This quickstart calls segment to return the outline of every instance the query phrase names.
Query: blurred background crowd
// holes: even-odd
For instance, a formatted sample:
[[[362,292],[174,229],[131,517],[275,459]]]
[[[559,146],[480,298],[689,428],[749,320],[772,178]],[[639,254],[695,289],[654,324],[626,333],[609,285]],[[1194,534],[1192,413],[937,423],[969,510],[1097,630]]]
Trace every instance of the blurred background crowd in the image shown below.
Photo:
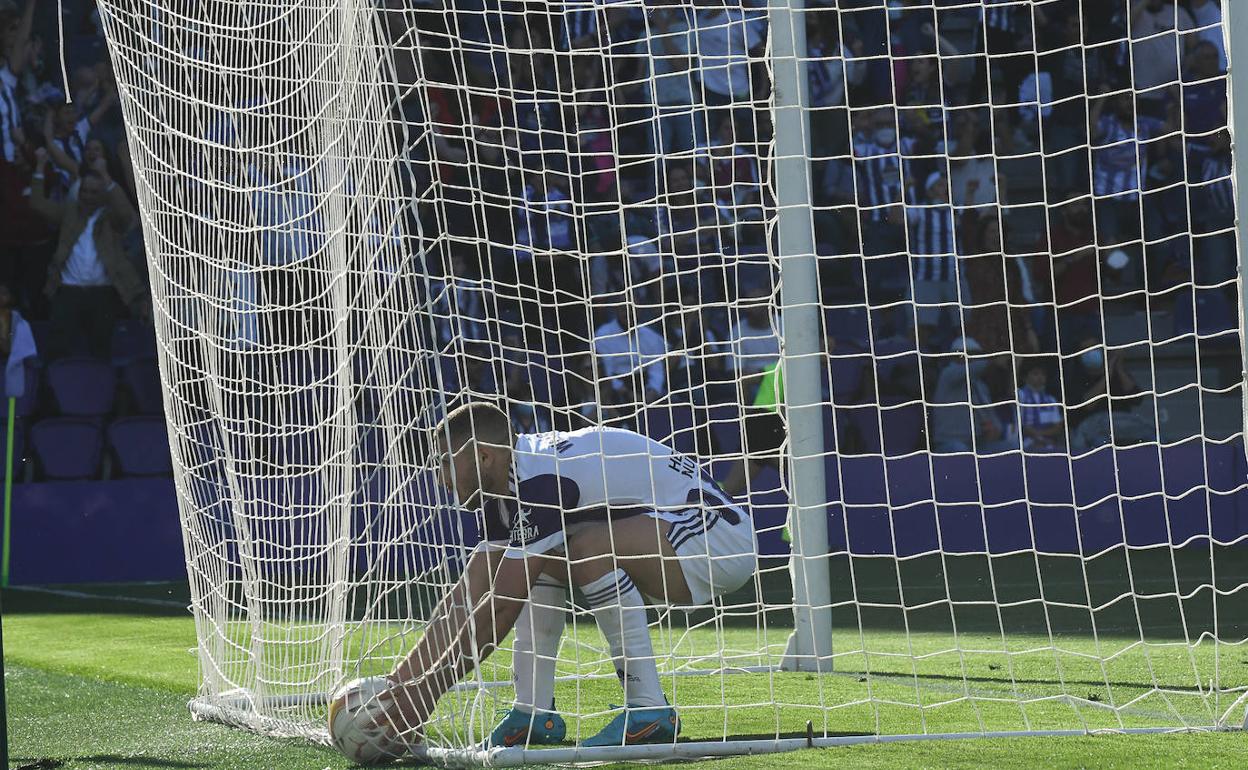
[[[1071,451],[1221,430],[1217,416],[1238,414],[1236,398],[1198,397],[1193,387],[1238,381],[1236,256],[1221,9],[1216,0],[983,0],[823,0],[805,9],[809,179],[824,321],[830,437],[842,452]],[[733,426],[753,412],[774,412],[781,333],[774,261],[768,18],[764,3],[529,3],[506,0],[386,0],[383,25],[394,53],[394,136],[406,146],[411,239],[425,254],[446,388],[507,395],[518,430],[564,427],[580,419],[638,426],[648,405],[689,406],[689,423]],[[92,0],[63,0],[65,84],[55,2],[0,0],[0,274],[2,314],[29,326],[29,335],[9,334],[9,374],[25,370],[24,406],[31,420],[69,414],[50,365],[63,358],[110,365],[117,395],[95,419],[141,415],[154,373],[146,270],[133,173],[98,12]],[[698,451],[738,449],[743,437],[728,429],[708,432]]]

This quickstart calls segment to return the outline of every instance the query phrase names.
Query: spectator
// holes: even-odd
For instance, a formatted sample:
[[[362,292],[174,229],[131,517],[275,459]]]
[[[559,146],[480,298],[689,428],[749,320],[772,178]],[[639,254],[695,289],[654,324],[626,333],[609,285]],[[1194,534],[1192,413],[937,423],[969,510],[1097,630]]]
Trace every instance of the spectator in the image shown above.
[[[1227,60],[1222,25],[1222,14],[1219,4],[1213,0],[1190,0],[1189,9],[1194,25],[1199,30],[1195,33],[1199,39],[1215,47],[1217,58],[1217,70],[1224,73],[1227,69]]]
[[[658,153],[661,157],[693,149],[698,134],[705,135],[704,122],[695,114],[692,72],[696,71],[693,56],[696,40],[688,21],[689,9],[679,6],[659,6],[650,15],[649,53],[652,60],[654,99],[659,111]]]
[[[733,114],[733,108],[737,109],[736,121],[741,130],[750,130],[754,119],[745,106],[757,87],[751,76],[750,55],[758,52],[765,40],[765,16],[756,11],[747,11],[740,7],[701,8],[697,10],[694,23],[697,44],[698,64],[696,71],[701,81],[704,103],[710,109],[709,124],[718,124],[718,113]]]
[[[1133,87],[1143,102],[1161,102],[1167,97],[1163,87],[1178,82],[1179,70],[1178,53],[1195,40],[1186,35],[1179,37],[1175,29],[1186,32],[1193,29],[1195,24],[1191,16],[1185,9],[1174,4],[1173,0],[1134,0],[1131,10],[1130,28],[1131,40],[1129,52],[1133,70]]]
[[[976,35],[976,69],[971,81],[972,89],[971,101],[1001,103],[1000,96],[994,96],[993,80],[1000,79],[1000,92],[1008,100],[1018,92],[1019,85],[1031,70],[1034,56],[1030,40],[1032,26],[1043,27],[1047,21],[1041,6],[1012,0],[985,0],[980,16],[982,36]]]
[[[633,326],[630,322],[628,305],[622,301],[614,306],[612,318],[595,330],[592,345],[606,387],[612,391],[617,402],[637,406],[657,400],[666,393],[666,379],[664,360],[667,354],[667,347],[663,335],[648,325]]]
[[[997,186],[999,182],[990,134],[985,129],[988,115],[983,110],[960,110],[953,122],[954,143],[947,151],[950,158],[950,195],[955,208],[960,210],[970,208],[980,210],[997,204]]]
[[[1063,376],[1072,451],[1087,451],[1112,442],[1117,446],[1125,446],[1154,439],[1156,432],[1150,401],[1143,397],[1143,392],[1127,369],[1122,351],[1115,351],[1106,359],[1103,347],[1095,337],[1086,337],[1079,342],[1080,353],[1066,362]]]
[[[446,351],[462,345],[475,342],[487,343],[490,339],[488,323],[490,295],[481,282],[469,270],[469,261],[462,252],[463,246],[456,246],[452,254],[450,270],[443,280],[430,280],[431,304],[440,351]]]
[[[1047,375],[1045,367],[1038,359],[1032,359],[1021,366],[1020,377],[1024,385],[1018,390],[1019,417],[1018,422],[1025,450],[1040,452],[1060,451],[1064,449],[1065,440],[1064,433],[1065,428],[1062,409],[1055,398],[1047,392]]]
[[[722,387],[726,383],[722,350],[723,339],[712,325],[704,323],[702,311],[692,309],[671,316],[668,325],[668,338],[674,351],[681,351],[672,364],[670,391],[674,394],[679,390],[687,392],[689,400],[698,405],[707,405],[726,400]]]
[[[14,297],[7,286],[0,285],[0,354],[5,358],[5,396],[18,399],[26,394],[25,369],[24,360],[35,357],[38,353],[31,327],[14,306]]]
[[[868,303],[875,305],[885,305],[903,300],[909,293],[909,265],[904,253],[905,242],[902,163],[899,151],[896,114],[893,109],[882,108],[854,113],[853,171],[856,182],[856,205],[859,221],[859,237],[865,262],[865,277]],[[913,319],[903,312],[900,303],[880,314],[880,323],[896,331],[908,329]]]
[[[1100,246],[1111,246],[1137,240],[1140,235],[1139,195],[1142,175],[1147,173],[1147,147],[1141,147],[1140,142],[1151,137],[1153,123],[1141,115],[1138,125],[1131,94],[1117,94],[1093,99],[1089,119],[1092,131],[1093,191],[1096,197],[1096,240]]]
[[[736,225],[745,222],[759,222],[763,220],[761,179],[757,156],[749,146],[738,141],[732,119],[725,115],[716,128],[714,136],[706,149],[705,163],[697,172],[708,177],[714,193],[718,221],[721,225],[721,240],[732,252],[739,253]]]
[[[1182,92],[1182,127],[1188,135],[1201,135],[1223,127],[1227,125],[1226,79],[1218,68],[1218,51],[1212,43],[1203,40],[1194,46],[1185,61],[1185,74]],[[1201,141],[1195,136],[1192,141]]]
[[[715,228],[717,217],[713,191],[691,172],[698,170],[691,163],[674,161],[665,164],[666,173],[662,198],[664,205],[658,208],[657,227],[661,239],[660,252],[675,255],[679,264],[682,257],[698,256],[702,251],[703,241],[709,241],[708,248],[713,249],[719,247]]]
[[[1038,56],[1039,72],[1027,78],[1020,87],[1020,102],[1040,102],[1039,118],[1036,128],[1042,138],[1046,159],[1047,185],[1054,191],[1087,186],[1088,162],[1085,150],[1088,140],[1086,92],[1089,84],[1105,83],[1107,75],[1101,52],[1083,46],[1084,33],[1081,13],[1060,14],[1061,36],[1056,50]],[[1045,78],[1049,83],[1049,99],[1043,99]]]
[[[31,56],[31,29],[36,0],[27,0],[24,10],[20,15],[9,12],[0,12],[0,159],[10,164],[18,163],[25,142],[22,114],[17,92],[18,78],[26,67]]]
[[[51,108],[46,112],[43,130],[45,145],[66,187],[81,176],[84,165],[86,146],[90,139],[92,130],[112,107],[116,98],[112,91],[106,91],[95,109],[88,115],[82,117],[76,104],[62,104]]]
[[[987,353],[1040,353],[1040,338],[1030,311],[1039,304],[1036,292],[1038,283],[1023,258],[1006,255],[1003,250],[1001,224],[998,217],[985,217],[973,225],[974,233],[964,233],[965,257],[961,262],[967,295],[962,296],[962,304],[967,305],[966,320],[967,331]]]
[[[741,301],[744,308],[738,321],[732,326],[729,336],[730,356],[726,364],[742,379],[742,392],[751,399],[757,387],[757,377],[779,358],[781,347],[780,337],[778,333],[779,319],[772,313],[770,305],[771,293],[765,289],[758,289],[742,297]]]
[[[921,344],[933,339],[940,328],[950,329],[957,324],[959,293],[957,263],[954,248],[954,221],[948,193],[948,181],[943,173],[934,170],[928,177],[925,185],[927,204],[923,206],[907,206],[906,213],[910,234],[909,250],[911,257],[915,311]]]
[[[88,353],[101,359],[108,356],[113,330],[120,312],[119,299],[138,317],[150,318],[147,292],[137,272],[121,250],[121,239],[137,222],[137,216],[123,192],[108,176],[106,164],[101,161],[84,177],[76,203],[54,203],[46,198],[47,153],[41,149],[37,154],[37,168],[32,180],[32,207],[59,227],[59,240],[51,261],[45,292],[51,301],[53,359],[73,352],[76,340],[84,340]]]
[[[929,424],[932,450],[939,453],[969,452],[992,453],[1018,448],[1017,436],[1008,435],[1006,425],[992,401],[990,390],[982,378],[989,364],[978,343],[972,338],[963,338],[956,341],[950,351],[957,354],[940,372],[930,400],[932,405]]]
[[[518,434],[523,434],[545,432],[552,430],[552,422],[549,417],[547,409],[538,409],[536,404],[529,400],[523,401],[511,401],[509,409],[509,413],[513,430]]]
[[[819,12],[807,12],[807,43],[810,60],[807,65],[812,150],[816,157],[848,154],[849,144],[846,86],[859,86],[866,79],[868,64],[860,60],[863,54],[863,44],[860,38],[849,36],[843,43],[840,35],[839,12],[829,9]]]
[[[1188,177],[1196,183],[1191,192],[1192,230],[1194,234],[1205,236],[1193,239],[1193,245],[1197,250],[1197,258],[1193,260],[1196,281],[1202,285],[1212,285],[1231,280],[1236,274],[1236,246],[1233,228],[1235,219],[1234,190],[1231,175],[1231,149],[1229,133],[1225,128],[1208,137],[1207,144],[1193,148],[1189,162]]]
[[[1051,228],[1049,245],[1052,256],[1051,273],[1057,312],[1060,352],[1070,352],[1076,342],[1100,329],[1099,277],[1099,259],[1095,248],[1091,204],[1087,198],[1075,198],[1059,208]],[[1047,276],[1037,276],[1037,281],[1043,285]]]

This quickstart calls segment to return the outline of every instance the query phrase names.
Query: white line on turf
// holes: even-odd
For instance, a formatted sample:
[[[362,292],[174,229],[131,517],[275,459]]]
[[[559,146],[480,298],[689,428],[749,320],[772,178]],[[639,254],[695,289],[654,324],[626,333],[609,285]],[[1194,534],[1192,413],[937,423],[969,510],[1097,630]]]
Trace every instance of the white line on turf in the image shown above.
[[[170,600],[109,594],[100,594],[60,589],[30,586],[8,586],[6,590],[11,591],[51,595],[77,599],[105,601],[183,609],[188,607],[186,602]]]

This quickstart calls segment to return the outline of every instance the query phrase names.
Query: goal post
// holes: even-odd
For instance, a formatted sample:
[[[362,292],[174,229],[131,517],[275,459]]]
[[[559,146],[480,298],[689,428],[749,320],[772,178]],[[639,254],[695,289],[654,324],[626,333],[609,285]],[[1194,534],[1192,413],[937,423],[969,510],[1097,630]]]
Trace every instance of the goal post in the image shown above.
[[[1223,8],[1225,44],[1229,60],[1248,61],[1248,15],[1242,9],[1237,11],[1229,7]],[[1228,108],[1232,147],[1236,146],[1242,127],[1248,126],[1248,82],[1248,78],[1238,77],[1228,77]],[[1248,244],[1248,221],[1240,215],[1236,220],[1236,237],[1239,248],[1239,280],[1241,345],[1248,339],[1248,307],[1245,303],[1246,292],[1245,277],[1248,273],[1248,252],[1243,248],[1243,244]],[[1243,211],[1242,200],[1248,188],[1248,165],[1236,162],[1234,186],[1238,211]],[[1248,399],[1245,399],[1244,433],[1248,436]],[[1243,373],[1248,388],[1248,366]],[[1245,713],[1245,726],[1248,727],[1248,713]],[[1248,360],[1248,348],[1245,348],[1245,360]]]
[[[1245,453],[1242,167],[1226,142],[1245,117],[1245,12],[1214,3],[1109,4],[1091,0],[971,0],[949,3],[555,1],[533,4],[430,0],[101,0],[100,12],[118,82],[144,235],[202,676],[192,714],[258,732],[327,743],[326,700],[345,681],[387,673],[421,639],[490,527],[439,483],[439,424],[457,405],[486,400],[504,410],[518,436],[617,426],[653,438],[664,462],[705,484],[684,529],[712,566],[707,490],[748,511],[760,555],[754,575],[690,609],[641,595],[662,694],[681,717],[681,739],[652,745],[586,748],[630,683],[596,590],[571,589],[543,615],[559,635],[508,637],[439,701],[416,755],[446,766],[676,760],[902,740],[1229,729],[1244,725],[1248,680],[1236,664],[1248,640],[1248,463]],[[554,664],[553,703],[568,725],[559,745],[483,748],[499,714],[521,697],[512,666],[547,670]]]
[[[823,322],[820,316],[819,281],[810,193],[810,129],[807,117],[806,39],[802,0],[788,0],[769,8],[775,135],[775,182],[777,202],[777,259],[779,263],[781,320],[784,330],[784,400],[788,412],[793,553],[791,557],[795,628],[781,665],[788,670],[819,671],[831,668],[831,599],[828,567],[827,492],[824,471],[823,401],[819,358],[823,350]]]

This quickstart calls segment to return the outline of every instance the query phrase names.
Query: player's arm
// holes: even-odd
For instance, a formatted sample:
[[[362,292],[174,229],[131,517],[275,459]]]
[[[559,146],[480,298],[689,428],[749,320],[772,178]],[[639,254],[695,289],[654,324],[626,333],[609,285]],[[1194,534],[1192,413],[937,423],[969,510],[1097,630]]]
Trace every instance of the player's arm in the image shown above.
[[[480,553],[470,564],[470,568],[452,590],[444,623],[426,634],[390,677],[399,685],[394,692],[394,704],[389,710],[389,717],[401,731],[420,727],[444,694],[472,669],[476,662],[489,656],[513,627],[533,584],[544,569],[549,557],[538,555],[522,558],[502,558],[499,551]]]

